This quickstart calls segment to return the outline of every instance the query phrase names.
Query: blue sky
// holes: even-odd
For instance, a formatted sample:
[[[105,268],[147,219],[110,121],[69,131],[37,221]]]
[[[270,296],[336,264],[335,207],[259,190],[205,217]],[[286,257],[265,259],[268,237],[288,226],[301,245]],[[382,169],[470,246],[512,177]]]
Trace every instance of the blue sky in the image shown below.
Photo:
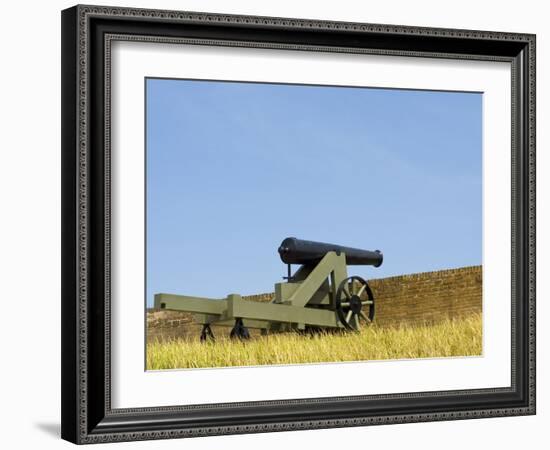
[[[378,268],[358,266],[350,268],[349,273],[371,278],[481,264],[482,206],[482,94],[466,93],[179,80],[146,79],[147,202],[147,304],[151,306],[154,293],[163,292],[202,296],[223,297],[229,293],[251,294],[271,291],[286,270],[277,253],[278,244],[288,235],[384,252],[384,264]]]

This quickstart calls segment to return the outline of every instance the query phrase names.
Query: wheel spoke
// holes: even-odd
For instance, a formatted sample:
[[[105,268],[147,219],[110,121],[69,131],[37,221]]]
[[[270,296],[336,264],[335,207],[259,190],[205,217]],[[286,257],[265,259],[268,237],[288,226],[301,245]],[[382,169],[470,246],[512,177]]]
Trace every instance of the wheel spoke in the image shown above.
[[[346,317],[346,321],[349,325],[350,324],[350,320],[353,314],[353,311],[351,310],[349,311],[348,312]]]
[[[361,303],[363,306],[368,305],[372,305],[375,303],[371,300],[365,300],[367,301],[362,301]]]
[[[357,294],[358,297],[359,295],[359,298],[364,291],[366,287],[365,283],[364,285],[362,285]]]
[[[348,300],[349,298],[350,300],[351,296],[347,288],[345,287],[343,288],[343,292]]]
[[[371,321],[366,314],[362,311],[360,311],[360,316],[368,323],[372,322]]]
[[[341,305],[343,307],[348,307],[350,306],[350,302],[348,301],[344,302],[341,302],[340,306]]]
[[[360,322],[359,319],[359,315],[357,314],[355,315],[354,316],[356,325],[356,329],[358,332],[361,328]]]

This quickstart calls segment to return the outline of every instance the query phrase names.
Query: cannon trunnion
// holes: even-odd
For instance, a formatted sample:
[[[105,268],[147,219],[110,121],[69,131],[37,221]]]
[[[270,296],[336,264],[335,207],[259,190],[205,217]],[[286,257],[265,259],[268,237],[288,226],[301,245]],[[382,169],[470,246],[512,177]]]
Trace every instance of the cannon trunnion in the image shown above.
[[[318,242],[303,240],[292,237],[283,240],[278,250],[281,260],[288,265],[287,282],[276,283],[274,297],[268,302],[261,302],[245,300],[238,294],[231,294],[221,299],[213,299],[161,293],[155,295],[155,308],[182,311],[194,313],[196,322],[203,325],[201,341],[214,340],[211,324],[232,326],[230,337],[245,339],[249,337],[248,327],[262,330],[262,334],[298,330],[342,330],[359,331],[362,325],[370,324],[374,319],[374,297],[371,289],[363,278],[356,276],[347,277],[347,265],[368,265],[379,267],[384,260],[381,251],[371,251]],[[290,273],[292,263],[300,266],[294,274]]]

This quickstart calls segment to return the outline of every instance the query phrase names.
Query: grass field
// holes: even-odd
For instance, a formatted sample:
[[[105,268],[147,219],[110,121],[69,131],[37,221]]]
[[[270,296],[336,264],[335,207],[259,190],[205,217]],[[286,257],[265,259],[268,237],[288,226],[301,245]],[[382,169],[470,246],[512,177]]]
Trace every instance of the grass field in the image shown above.
[[[305,335],[291,333],[257,337],[246,342],[234,341],[224,338],[218,338],[216,342],[203,344],[196,340],[181,339],[162,342],[152,342],[147,345],[147,370],[160,370],[164,369],[270,365],[396,359],[421,358],[480,355],[482,351],[482,324],[481,315],[475,315],[468,318],[457,320],[450,320],[436,324],[412,327],[382,328],[375,325],[364,327],[360,333]]]

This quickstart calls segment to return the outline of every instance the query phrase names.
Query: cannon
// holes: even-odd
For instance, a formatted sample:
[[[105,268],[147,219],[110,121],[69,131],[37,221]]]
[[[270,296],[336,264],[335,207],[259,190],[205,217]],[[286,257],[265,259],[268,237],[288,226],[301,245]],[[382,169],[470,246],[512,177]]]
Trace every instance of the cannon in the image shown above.
[[[371,251],[290,237],[283,240],[279,247],[278,252],[283,263],[287,264],[287,275],[282,278],[287,281],[275,283],[274,296],[269,302],[247,300],[238,294],[231,294],[219,299],[160,293],[154,295],[154,308],[193,313],[195,322],[202,325],[200,341],[214,340],[214,335],[211,328],[213,324],[231,327],[230,338],[246,339],[250,337],[249,329],[258,329],[264,334],[292,331],[325,330],[359,331],[362,325],[367,325],[373,322],[375,313],[375,301],[373,293],[367,282],[359,276],[348,276],[347,266],[364,265],[379,267],[383,261],[383,255],[379,250]],[[292,274],[292,265],[299,265],[298,269]]]

